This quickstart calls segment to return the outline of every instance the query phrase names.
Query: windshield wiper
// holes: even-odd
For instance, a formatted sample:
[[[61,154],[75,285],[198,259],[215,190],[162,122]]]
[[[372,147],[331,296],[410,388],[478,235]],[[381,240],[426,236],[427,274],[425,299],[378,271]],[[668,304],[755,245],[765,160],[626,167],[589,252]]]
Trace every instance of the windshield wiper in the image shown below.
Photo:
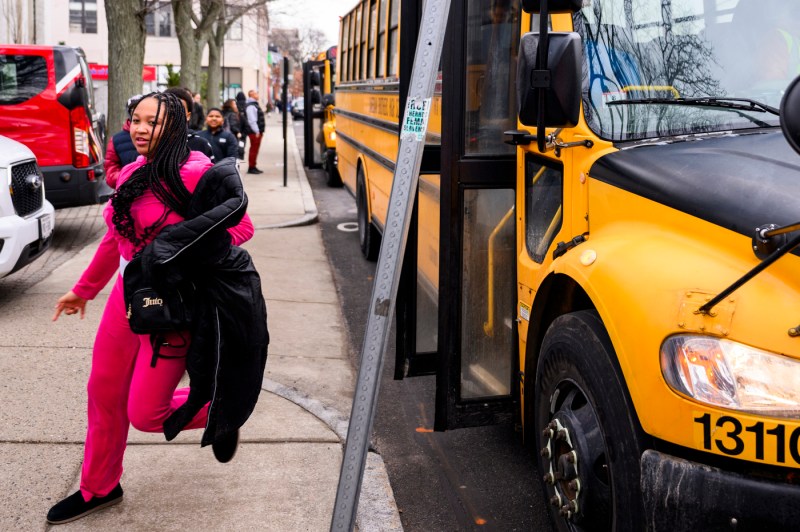
[[[716,107],[737,110],[763,112],[768,112],[777,116],[779,115],[779,110],[767,104],[750,99],[744,98],[732,98],[704,97],[702,98],[654,98],[632,99],[623,99],[607,102],[607,105],[654,104],[697,106]]]

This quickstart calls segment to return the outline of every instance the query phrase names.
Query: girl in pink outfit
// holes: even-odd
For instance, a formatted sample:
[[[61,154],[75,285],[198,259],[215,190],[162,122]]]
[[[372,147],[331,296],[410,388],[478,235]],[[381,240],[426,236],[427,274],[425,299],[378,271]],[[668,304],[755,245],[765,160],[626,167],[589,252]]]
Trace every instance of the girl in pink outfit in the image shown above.
[[[93,348],[91,371],[88,386],[88,428],[79,490],[51,508],[46,520],[53,524],[66,523],[122,500],[120,481],[129,425],[147,432],[162,432],[163,421],[187,400],[188,389],[175,389],[185,370],[188,342],[180,341],[178,333],[161,351],[164,356],[151,368],[152,348],[149,335],[136,335],[129,329],[123,295],[124,266],[166,226],[183,220],[192,193],[201,177],[213,164],[203,153],[188,150],[187,141],[187,125],[182,103],[173,94],[155,93],[143,98],[132,111],[130,134],[139,155],[136,162],[123,168],[119,175],[116,192],[102,213],[109,228],[90,264],[74,287],[57,301],[53,321],[62,314],[84,316],[87,301],[93,299],[112,277],[116,279],[103,313]],[[239,225],[229,230],[235,246],[253,237],[254,226],[246,214]],[[207,416],[207,406],[185,428],[204,428]]]

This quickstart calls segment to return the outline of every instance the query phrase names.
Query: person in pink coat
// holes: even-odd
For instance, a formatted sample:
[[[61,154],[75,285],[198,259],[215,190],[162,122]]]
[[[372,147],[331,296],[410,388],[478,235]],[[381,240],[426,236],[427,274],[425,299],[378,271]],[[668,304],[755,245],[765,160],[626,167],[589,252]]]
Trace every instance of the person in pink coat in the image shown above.
[[[170,358],[160,358],[155,367],[151,367],[152,349],[149,336],[133,334],[128,324],[123,295],[124,266],[166,226],[183,220],[191,195],[202,175],[213,164],[203,153],[188,150],[187,141],[187,125],[183,106],[175,94],[153,93],[142,98],[131,113],[130,135],[139,156],[135,162],[121,169],[117,183],[117,190],[103,211],[108,230],[89,265],[73,288],[57,300],[53,321],[63,314],[84,317],[87,305],[111,279],[116,278],[104,310],[93,347],[91,369],[88,386],[88,425],[79,490],[51,507],[46,520],[52,524],[66,523],[121,501],[123,493],[120,482],[129,426],[148,432],[163,432],[163,421],[187,400],[188,388],[176,389],[185,370],[186,332],[176,333],[160,351]],[[235,246],[253,237],[254,226],[246,214],[240,223],[229,230]],[[207,404],[186,428],[204,428],[207,416]]]

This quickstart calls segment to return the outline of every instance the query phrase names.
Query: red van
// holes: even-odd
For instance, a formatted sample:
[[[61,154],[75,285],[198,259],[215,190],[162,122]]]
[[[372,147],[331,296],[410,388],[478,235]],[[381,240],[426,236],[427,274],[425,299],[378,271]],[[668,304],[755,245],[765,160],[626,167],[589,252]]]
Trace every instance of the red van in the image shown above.
[[[104,201],[113,191],[105,183],[103,167],[104,125],[105,118],[96,111],[91,76],[82,49],[65,46],[17,45],[0,45],[0,133],[25,145],[34,152],[44,176],[46,198],[56,207],[92,204]]]

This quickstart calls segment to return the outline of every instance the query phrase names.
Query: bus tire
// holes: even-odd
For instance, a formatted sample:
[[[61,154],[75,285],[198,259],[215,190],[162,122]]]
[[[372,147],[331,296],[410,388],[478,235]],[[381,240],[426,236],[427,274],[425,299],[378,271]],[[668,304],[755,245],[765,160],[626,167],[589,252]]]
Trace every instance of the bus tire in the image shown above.
[[[596,311],[580,311],[559,316],[549,327],[544,337],[536,371],[533,406],[535,453],[540,481],[551,518],[557,530],[609,530],[624,531],[645,529],[643,502],[640,483],[640,458],[646,446],[647,439],[636,418],[611,342],[599,316]]]
[[[381,236],[374,224],[371,221],[368,208],[365,181],[362,168],[359,166],[357,177],[357,192],[356,196],[359,240],[360,246],[362,253],[367,260],[372,261],[377,260],[379,252]]]
[[[324,163],[327,179],[327,185],[334,188],[341,187],[343,183],[337,167],[335,163],[336,153],[333,149],[325,150]]]

